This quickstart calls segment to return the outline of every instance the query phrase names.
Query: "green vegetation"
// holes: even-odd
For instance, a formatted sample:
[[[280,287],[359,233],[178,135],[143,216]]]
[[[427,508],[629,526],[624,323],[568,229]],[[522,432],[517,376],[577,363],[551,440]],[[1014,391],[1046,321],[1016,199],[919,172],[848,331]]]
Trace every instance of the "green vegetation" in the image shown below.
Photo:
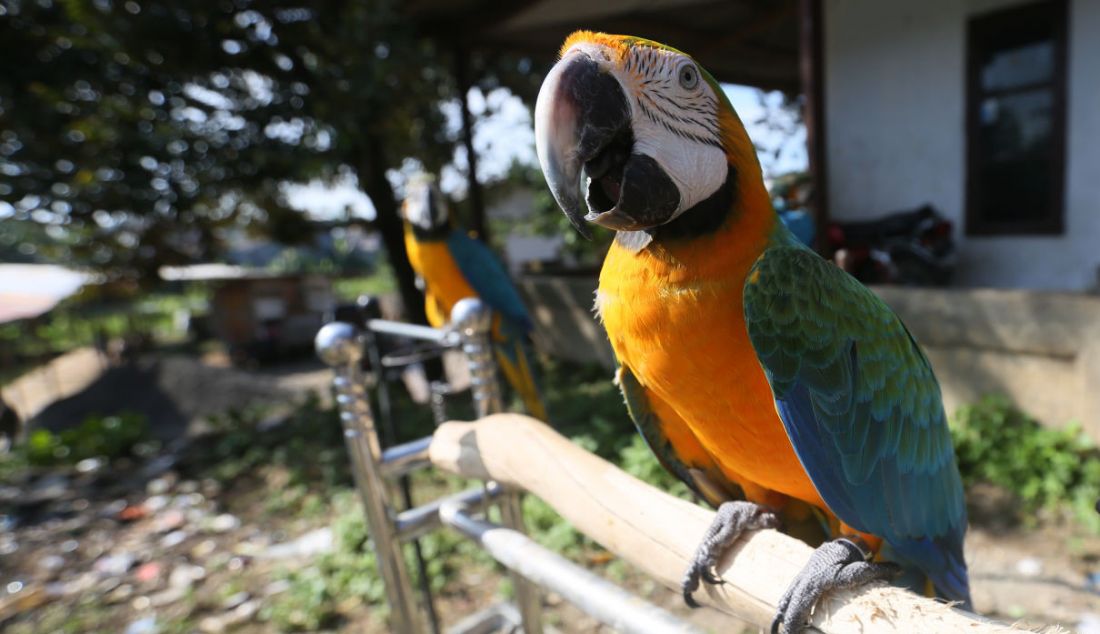
[[[383,593],[361,507],[353,487],[341,429],[335,410],[312,397],[282,415],[260,406],[228,412],[209,421],[214,433],[196,443],[185,460],[187,475],[196,479],[213,478],[221,482],[227,494],[246,506],[249,495],[262,497],[261,512],[273,522],[294,523],[296,533],[321,524],[333,527],[334,549],[311,560],[310,565],[279,571],[277,577],[289,582],[289,589],[266,602],[259,616],[282,631],[313,631],[337,626],[353,608],[370,603],[372,618],[382,618]],[[633,430],[619,395],[606,370],[552,364],[544,372],[547,401],[562,432],[581,445],[664,487],[686,494],[686,488],[671,481]],[[450,531],[437,531],[419,540],[428,563],[428,576],[433,589],[446,593],[462,572],[500,570],[479,548]],[[541,500],[528,496],[524,501],[526,522],[534,538],[548,547],[582,560],[605,561],[601,549],[565,522]],[[415,406],[400,390],[394,390],[394,414],[400,425],[400,440],[408,440],[430,433],[433,423],[427,408]],[[413,493],[419,501],[473,485],[459,478],[429,471],[414,474]],[[450,414],[459,418],[471,416],[464,399],[454,402]],[[281,418],[283,422],[274,426],[262,424]]]
[[[274,579],[287,582],[287,589],[266,599],[258,617],[279,631],[313,631],[337,627],[369,605],[372,620],[384,618],[384,594],[365,521],[353,483],[340,425],[335,410],[314,396],[282,413],[267,407],[249,407],[210,419],[211,434],[198,438],[180,463],[183,478],[219,480],[232,513],[259,513],[261,519],[296,535],[323,525],[333,529],[333,550],[311,558],[307,564],[274,570]],[[1060,431],[1043,428],[1002,399],[987,399],[959,410],[951,423],[965,485],[988,481],[1018,496],[1022,516],[1040,509],[1062,512],[1072,507],[1086,524],[1100,531],[1093,505],[1100,494],[1100,451],[1074,425]],[[558,430],[578,444],[663,490],[690,500],[688,489],[663,470],[631,424],[609,372],[600,368],[551,363],[543,367],[544,393]],[[145,423],[136,416],[92,418],[79,427],[57,435],[37,431],[20,453],[23,464],[56,464],[93,456],[119,456],[134,453],[145,437]],[[429,585],[442,594],[453,592],[469,578],[480,578],[501,568],[474,545],[450,531],[436,531],[419,540],[428,562]],[[622,579],[627,570],[535,496],[524,499],[525,521],[533,537],[548,548],[589,565],[602,567],[605,574]],[[399,440],[404,441],[430,433],[433,424],[428,409],[413,405],[401,390],[394,390],[395,419],[401,422]],[[414,473],[413,492],[420,502],[474,484],[453,476],[429,471]],[[451,414],[459,418],[470,415],[457,401]],[[12,465],[14,458],[0,459],[0,477],[5,465]],[[405,548],[415,575],[411,548]]]
[[[26,444],[20,447],[26,452],[28,461],[35,465],[45,465],[75,463],[88,458],[98,458],[114,459],[132,454],[140,443],[147,438],[148,426],[144,416],[131,413],[126,413],[116,416],[92,416],[76,427],[56,433],[43,429],[36,430],[30,435]]]
[[[1093,530],[1100,531],[1100,517],[1094,507],[1100,496],[1100,449],[1075,423],[1060,429],[1044,428],[1003,398],[989,397],[976,404],[959,408],[952,422],[952,433],[964,486],[985,482],[1000,486],[1016,495],[1022,503],[1021,511],[1029,515],[1040,509],[1054,510],[1070,507],[1079,519]]]
[[[376,270],[368,276],[352,277],[337,279],[333,282],[335,296],[342,301],[353,301],[361,295],[366,294],[376,296],[395,292],[397,288],[396,281],[391,267],[385,261],[379,261]]]
[[[289,484],[272,493],[268,512],[329,520],[334,529],[336,548],[306,568],[282,572],[291,589],[265,608],[262,615],[280,629],[302,631],[334,626],[349,601],[382,605],[383,591],[372,556],[364,520],[351,484],[334,414],[311,401],[296,412],[286,424],[258,443],[250,430],[259,412],[244,413],[225,419],[221,426],[235,431],[222,438],[212,455],[220,477],[238,477],[264,465],[282,465],[292,471]],[[1065,430],[1044,429],[1002,400],[990,399],[960,410],[951,425],[965,483],[991,482],[1019,495],[1024,513],[1039,508],[1064,509],[1069,501],[1085,521],[1095,523],[1091,508],[1100,492],[1100,471],[1097,450],[1074,426]],[[689,490],[665,471],[634,430],[609,373],[600,368],[552,364],[544,368],[543,382],[547,402],[558,430],[581,446],[662,489],[690,500]],[[606,563],[602,549],[580,533],[540,499],[528,495],[524,501],[525,519],[533,538],[549,548],[579,561]],[[449,532],[436,532],[420,542],[430,560],[429,571],[432,588],[446,592],[461,570],[489,570],[495,566],[481,551]],[[413,488],[422,499],[469,485],[451,476],[424,472],[417,475]],[[398,397],[396,415],[408,428],[407,439],[427,432],[432,424],[425,411]],[[329,472],[321,489],[316,489],[318,469]],[[605,572],[617,577],[623,572],[611,563]],[[314,457],[306,466],[300,459],[304,454]]]
[[[0,325],[0,346],[20,357],[26,358],[61,353],[80,346],[93,345],[100,336],[108,339],[143,333],[161,341],[172,341],[184,336],[176,327],[175,315],[182,310],[200,310],[205,308],[205,296],[202,288],[196,285],[184,293],[153,293],[142,296],[140,300],[103,303],[82,300],[77,296],[60,305],[42,322],[11,322]]]
[[[131,413],[123,413],[116,416],[93,416],[86,419],[78,426],[55,433],[45,429],[38,429],[29,434],[26,442],[16,445],[8,454],[0,454],[0,483],[7,480],[29,466],[71,465],[90,458],[110,460],[156,451],[158,445],[148,438],[148,423],[142,415]]]

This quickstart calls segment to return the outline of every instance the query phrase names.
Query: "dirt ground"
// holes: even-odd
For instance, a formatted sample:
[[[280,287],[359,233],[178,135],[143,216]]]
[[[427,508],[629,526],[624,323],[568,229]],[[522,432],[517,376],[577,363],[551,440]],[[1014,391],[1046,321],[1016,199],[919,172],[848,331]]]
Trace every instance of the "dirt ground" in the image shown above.
[[[230,367],[227,357],[215,352],[198,359],[185,355],[160,355],[148,357],[134,364],[110,365],[93,348],[80,348],[55,358],[48,364],[24,375],[3,388],[3,398],[33,427],[42,427],[55,431],[77,423],[91,415],[111,415],[129,411],[144,415],[151,422],[154,435],[165,441],[202,431],[206,417],[249,405],[288,402],[309,391],[327,396],[330,374],[319,361],[304,360],[275,367],[244,371]]]
[[[92,602],[110,607],[98,631],[123,631],[129,634],[176,631],[171,624],[188,623],[184,631],[272,632],[275,628],[257,617],[269,600],[287,589],[273,580],[279,568],[311,565],[313,553],[271,556],[280,544],[302,543],[312,536],[324,536],[325,517],[272,522],[262,511],[267,497],[284,484],[276,470],[227,491],[211,480],[190,480],[177,464],[155,457],[119,470],[45,474],[20,486],[0,487],[0,622],[15,632],[62,631],[64,607]],[[182,437],[202,431],[201,417],[252,401],[292,400],[306,391],[327,389],[328,371],[311,363],[258,372],[245,372],[184,357],[163,357],[128,368],[104,369],[95,355],[80,351],[58,362],[54,383],[44,373],[5,393],[21,406],[38,412],[41,424],[51,427],[78,419],[93,409],[113,404],[161,417],[165,437]],[[1086,634],[1100,631],[1100,536],[1087,534],[1073,523],[1046,519],[1026,527],[1002,521],[1004,496],[994,489],[972,491],[974,524],[966,543],[976,610],[993,618],[1036,626],[1057,624]],[[450,624],[496,600],[503,576],[491,567],[471,565],[436,597],[443,623]],[[687,610],[677,593],[663,589],[636,573],[618,568],[614,576],[628,587],[708,631],[730,631],[730,620],[710,610]],[[566,632],[610,631],[552,594],[544,597],[549,629]],[[384,620],[356,597],[348,597],[348,619],[334,627],[339,632],[388,632]],[[599,572],[608,573],[606,560],[585,561]],[[47,402],[61,390],[63,399]],[[16,522],[17,515],[37,520]]]

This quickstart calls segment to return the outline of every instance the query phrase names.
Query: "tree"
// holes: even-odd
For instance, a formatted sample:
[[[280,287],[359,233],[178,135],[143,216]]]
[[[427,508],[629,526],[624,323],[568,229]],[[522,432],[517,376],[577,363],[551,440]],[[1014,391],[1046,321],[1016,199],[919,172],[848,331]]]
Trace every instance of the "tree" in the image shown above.
[[[0,105],[0,199],[9,204],[8,213],[54,226],[53,256],[85,264],[115,275],[154,279],[158,266],[206,259],[217,252],[222,230],[233,225],[262,230],[287,243],[309,236],[303,217],[286,206],[277,186],[284,181],[329,178],[349,169],[377,209],[375,225],[382,234],[410,317],[423,319],[421,302],[406,259],[394,191],[386,173],[410,155],[434,171],[450,160],[456,140],[447,133],[439,103],[455,96],[449,47],[423,36],[391,0],[331,0],[305,4],[239,0],[13,1],[0,7]],[[510,81],[531,99],[538,84],[523,67],[503,58],[474,57],[473,72],[485,88]]]

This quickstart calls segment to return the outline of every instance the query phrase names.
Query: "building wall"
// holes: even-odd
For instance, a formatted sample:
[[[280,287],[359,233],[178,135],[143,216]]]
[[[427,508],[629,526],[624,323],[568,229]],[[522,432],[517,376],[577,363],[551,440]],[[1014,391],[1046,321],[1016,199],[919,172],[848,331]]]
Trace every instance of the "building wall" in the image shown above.
[[[1055,428],[1076,420],[1095,441],[1100,441],[1100,395],[1094,387],[1100,384],[1100,297],[1082,294],[988,289],[916,289],[896,287],[874,287],[874,291],[896,311],[925,350],[940,383],[946,410],[950,416],[959,406],[974,403],[987,395],[1001,395],[1041,422]],[[535,322],[535,342],[544,354],[576,362],[603,364],[610,377],[617,364],[602,325],[598,323],[592,312],[592,297],[598,282],[595,277],[524,276],[518,283]]]
[[[1040,236],[968,237],[964,234],[966,22],[969,16],[1017,4],[1020,0],[927,0],[920,2],[884,2],[880,0],[825,0],[825,83],[827,162],[830,212],[835,219],[862,219],[931,202],[954,222],[960,247],[959,284],[971,286],[1016,287],[1043,289],[1084,290],[1096,287],[1100,259],[1100,155],[1100,1],[1070,0],[1065,205],[1066,234],[1059,237]]]

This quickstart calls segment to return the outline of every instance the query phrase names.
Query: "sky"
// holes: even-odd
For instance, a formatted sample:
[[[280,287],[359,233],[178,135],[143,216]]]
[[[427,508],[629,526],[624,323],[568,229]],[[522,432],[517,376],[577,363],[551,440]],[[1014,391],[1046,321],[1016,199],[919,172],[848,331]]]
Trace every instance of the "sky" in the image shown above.
[[[486,95],[476,88],[470,91],[470,106],[476,120],[474,143],[478,158],[479,180],[486,182],[500,178],[514,161],[537,166],[531,114],[521,100],[504,89],[495,90]],[[786,144],[784,135],[758,122],[767,110],[760,102],[760,90],[746,86],[724,84],[723,88],[755,143],[771,151],[759,152],[766,177],[806,168],[805,131],[800,125]],[[307,184],[288,185],[284,190],[291,205],[321,219],[342,216],[345,209],[350,207],[354,216],[370,219],[375,215],[368,197],[355,186],[354,176],[347,176],[340,182],[330,186],[317,181]],[[465,197],[466,181],[466,153],[463,146],[456,149],[454,163],[444,168],[440,176],[440,185],[444,192],[458,199]],[[460,106],[456,100],[443,105],[448,127],[456,136],[460,128]],[[420,168],[416,161],[406,160],[402,168],[391,172],[391,180],[399,192],[406,177]],[[781,101],[780,93],[765,93],[764,98],[775,108]],[[785,126],[793,125],[791,121],[783,120]],[[778,146],[778,156],[772,156]]]

